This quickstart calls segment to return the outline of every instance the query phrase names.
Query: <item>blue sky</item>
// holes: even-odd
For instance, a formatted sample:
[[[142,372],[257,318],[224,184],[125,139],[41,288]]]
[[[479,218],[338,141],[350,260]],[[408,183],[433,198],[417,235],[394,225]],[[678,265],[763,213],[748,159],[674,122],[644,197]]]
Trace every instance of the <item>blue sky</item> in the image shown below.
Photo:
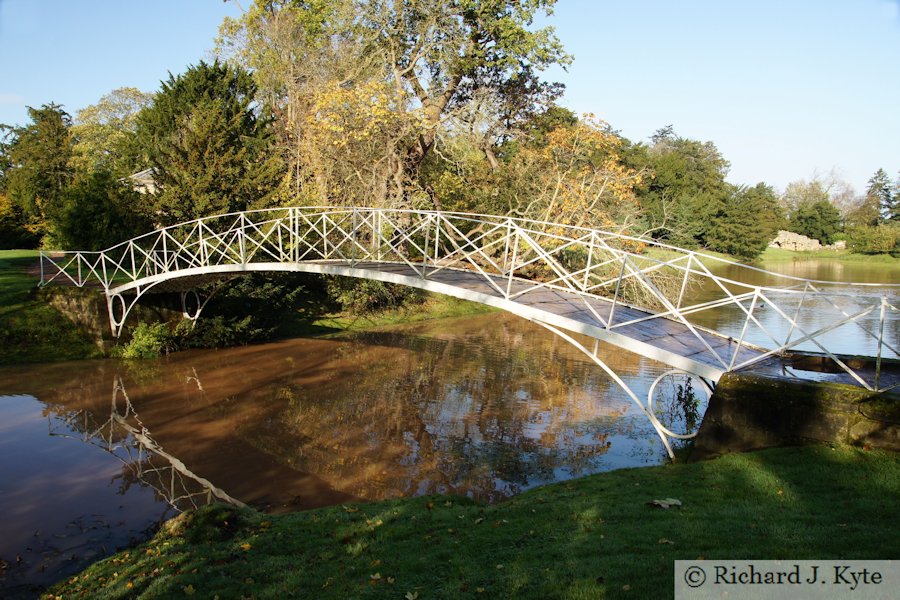
[[[900,168],[900,6],[899,0],[620,0],[560,0],[549,21],[575,61],[568,71],[554,70],[547,75],[568,85],[562,104],[578,112],[593,112],[631,140],[645,140],[657,129],[671,123],[679,135],[714,142],[732,165],[729,180],[749,185],[764,181],[782,189],[790,181],[828,174],[833,168],[860,192],[875,169],[884,168],[895,178]],[[149,2],[98,0],[0,0],[0,123],[23,124],[27,119],[25,107],[55,101],[73,114],[115,88],[130,86],[153,92],[170,71],[177,74],[207,55],[224,15],[237,15],[237,5],[216,0],[156,0]]]

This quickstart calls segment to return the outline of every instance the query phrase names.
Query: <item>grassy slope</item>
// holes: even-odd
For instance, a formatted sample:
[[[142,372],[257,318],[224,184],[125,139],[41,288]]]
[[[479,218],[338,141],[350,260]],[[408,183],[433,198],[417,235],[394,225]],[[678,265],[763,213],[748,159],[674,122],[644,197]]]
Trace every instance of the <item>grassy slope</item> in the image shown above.
[[[149,542],[97,564],[50,591],[65,598],[196,597],[313,598],[664,598],[673,595],[673,560],[701,558],[766,558],[773,559],[900,558],[900,540],[894,528],[896,501],[900,494],[900,461],[896,454],[819,446],[773,450],[725,457],[705,463],[622,470],[540,488],[498,505],[486,506],[451,497],[416,498],[324,509],[276,517],[218,506],[180,516]],[[681,499],[683,507],[664,509],[647,506],[649,501],[669,497]]]
[[[756,261],[761,263],[817,259],[829,259],[844,262],[861,262],[882,264],[886,266],[896,267],[900,266],[900,259],[887,254],[870,255],[853,253],[846,251],[825,250],[798,252],[776,248],[767,248]]]
[[[9,250],[0,252],[0,364],[14,364],[95,357],[100,354],[96,346],[76,329],[74,325],[53,308],[42,302],[33,299],[31,294],[38,281],[26,272],[27,267],[36,262],[38,251]]]

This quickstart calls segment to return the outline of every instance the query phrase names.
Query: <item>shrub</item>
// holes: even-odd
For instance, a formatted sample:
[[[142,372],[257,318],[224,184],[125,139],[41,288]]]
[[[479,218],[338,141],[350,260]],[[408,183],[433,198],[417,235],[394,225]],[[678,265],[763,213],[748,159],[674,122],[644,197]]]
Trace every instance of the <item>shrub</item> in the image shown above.
[[[116,353],[122,358],[133,359],[156,358],[163,354],[167,354],[176,349],[175,338],[166,323],[157,323],[151,324],[141,323],[132,331],[132,340]]]
[[[390,308],[397,308],[423,302],[426,294],[417,288],[371,280],[365,280],[346,277],[329,277],[326,283],[326,290],[329,297],[341,306],[344,311],[360,315]]]
[[[858,226],[849,229],[847,233],[848,248],[854,252],[869,254],[889,253],[895,255],[900,255],[900,224],[884,224],[876,226]]]

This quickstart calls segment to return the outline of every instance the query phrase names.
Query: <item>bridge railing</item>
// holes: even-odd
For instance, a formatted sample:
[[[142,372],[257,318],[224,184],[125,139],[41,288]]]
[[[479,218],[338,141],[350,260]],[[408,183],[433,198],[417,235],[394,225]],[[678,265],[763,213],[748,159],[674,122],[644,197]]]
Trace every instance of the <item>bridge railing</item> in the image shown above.
[[[867,388],[878,388],[882,360],[898,359],[898,285],[841,284],[777,274],[737,262],[644,239],[599,230],[499,216],[429,211],[361,208],[290,207],[213,216],[159,229],[100,252],[72,252],[42,255],[42,284],[63,280],[75,285],[99,284],[108,294],[149,287],[168,278],[252,264],[339,261],[351,266],[364,263],[402,263],[426,279],[448,269],[478,273],[496,296],[512,301],[541,289],[578,295],[601,327],[611,330],[661,318],[680,322],[723,370],[739,369],[791,349],[803,349],[827,356]],[[840,354],[862,355],[876,359],[875,381],[866,381]],[[713,332],[737,342],[725,346],[711,343],[705,332]],[[854,344],[848,351],[846,332],[852,328]],[[636,315],[620,307],[639,308],[644,314]]]

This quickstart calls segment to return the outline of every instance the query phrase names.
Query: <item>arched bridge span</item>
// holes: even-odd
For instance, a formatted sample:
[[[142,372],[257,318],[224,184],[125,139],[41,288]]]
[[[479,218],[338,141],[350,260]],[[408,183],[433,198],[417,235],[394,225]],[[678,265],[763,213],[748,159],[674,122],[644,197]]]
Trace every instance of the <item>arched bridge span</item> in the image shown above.
[[[838,284],[777,274],[710,255],[604,231],[508,217],[431,211],[340,207],[290,207],[213,216],[160,229],[99,252],[42,253],[42,284],[99,285],[106,295],[113,334],[118,335],[129,311],[145,293],[181,291],[186,313],[195,318],[205,304],[196,291],[199,286],[249,272],[302,271],[371,279],[411,286],[497,307],[541,324],[577,347],[615,379],[653,422],[670,452],[668,437],[680,437],[662,427],[652,414],[651,400],[642,403],[624,381],[604,363],[597,348],[600,341],[646,356],[713,384],[724,372],[760,368],[793,351],[811,352],[835,366],[845,380],[877,392],[896,384],[884,375],[883,362],[898,360],[898,314],[895,292],[900,286],[879,286],[879,294],[868,284]],[[851,328],[860,342],[848,351],[844,333]],[[587,346],[576,334],[592,340]]]

